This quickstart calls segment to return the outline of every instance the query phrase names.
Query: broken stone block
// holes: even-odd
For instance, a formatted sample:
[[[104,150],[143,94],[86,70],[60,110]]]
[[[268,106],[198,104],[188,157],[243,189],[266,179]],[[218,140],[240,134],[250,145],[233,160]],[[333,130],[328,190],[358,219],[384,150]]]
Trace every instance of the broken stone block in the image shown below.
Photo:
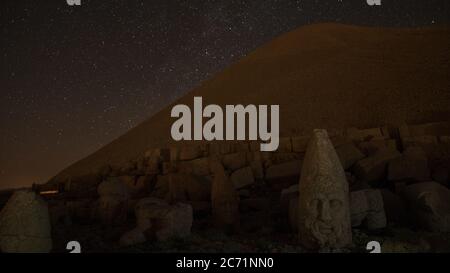
[[[395,159],[389,162],[388,167],[388,180],[393,181],[405,180],[424,181],[430,181],[430,171],[428,167],[428,161],[423,159],[414,159],[404,155],[404,156]]]
[[[174,162],[179,160],[179,154],[180,150],[179,147],[175,146],[171,147],[170,148],[170,162]]]
[[[292,143],[292,148],[293,152],[302,153],[306,152],[306,148],[309,140],[311,138],[308,136],[297,136],[299,137],[294,137],[291,139]]]
[[[346,130],[346,136],[352,140],[360,142],[363,141],[367,141],[375,138],[378,139],[383,139],[388,137],[384,136],[381,128],[360,129],[358,129],[353,127]]]
[[[428,150],[432,147],[438,144],[438,140],[437,136],[429,135],[422,135],[420,136],[411,136],[402,138],[402,144],[404,149],[411,146],[420,146]]]
[[[289,162],[273,165],[266,169],[266,174],[265,176],[266,180],[274,180],[292,177],[298,177],[300,174],[301,167],[302,165],[302,161],[298,160],[293,161]]]
[[[342,135],[336,135],[332,137],[330,137],[330,140],[332,144],[335,148],[345,144],[352,143],[351,139],[348,138]]]
[[[236,190],[237,189],[238,189],[254,184],[254,179],[252,169],[249,167],[244,167],[246,168],[242,168],[235,171],[231,174],[231,180]]]
[[[250,150],[250,146],[249,142],[245,141],[238,141],[238,142],[234,144],[234,150],[237,152],[249,152]]]
[[[416,125],[403,125],[402,128],[403,135],[401,136],[413,136],[432,135],[436,136],[443,135],[450,135],[450,122],[434,122],[432,123],[428,123]]]
[[[0,251],[6,253],[48,253],[52,248],[51,228],[48,207],[44,200],[33,192],[29,191],[16,191],[10,198],[0,213]]]
[[[144,185],[138,185],[137,182],[137,178],[134,176],[121,176],[116,179],[118,179],[126,186],[131,197],[133,197],[138,194],[138,192],[143,190]],[[143,182],[142,179],[141,182]]]
[[[164,241],[175,238],[182,238],[190,235],[193,219],[193,211],[191,205],[180,203],[170,205],[165,201],[154,198],[146,198],[139,201],[135,208],[136,222],[137,227],[123,236],[121,242],[142,242],[142,237],[141,233],[145,235],[145,240],[154,239],[158,241]]]
[[[222,162],[225,168],[232,171],[242,168],[247,165],[247,161],[246,154],[244,153],[233,153],[231,154],[227,154],[222,157]]]
[[[240,225],[239,206],[239,199],[233,183],[225,171],[219,160],[215,157],[211,157],[210,162],[210,168],[214,178],[212,184],[211,192],[212,212],[214,224],[220,228],[230,232],[238,230]]]
[[[289,208],[289,204],[291,199],[298,197],[298,184],[296,184],[282,190],[281,193],[280,198],[280,202],[281,210],[283,211],[287,211]]]
[[[383,199],[383,204],[387,220],[390,223],[402,224],[406,223],[407,218],[406,217],[406,205],[403,199],[398,195],[386,189],[380,189]]]
[[[350,218],[349,191],[344,171],[334,148],[329,138],[326,130],[319,130],[314,130],[307,148],[299,182],[298,213],[298,233],[300,243],[306,248],[319,250],[325,248],[342,248],[352,243],[352,234]]]
[[[279,140],[279,145],[277,151],[278,152],[291,152],[292,150],[292,145],[291,138],[289,137],[280,137]]]
[[[364,158],[366,156],[352,143],[347,143],[336,147],[336,152],[344,169],[345,170],[346,170],[351,167],[355,163],[360,160]]]
[[[192,160],[198,158],[202,156],[202,151],[199,145],[190,145],[188,146],[184,146],[180,147],[178,157],[179,160]]]
[[[354,168],[354,172],[358,178],[369,183],[379,181],[384,179],[386,175],[387,171],[387,166],[390,161],[395,159],[401,156],[401,155],[398,151],[394,150],[386,149],[378,151],[375,155],[364,158],[355,163]]]
[[[372,155],[376,154],[379,150],[386,149],[397,150],[397,145],[395,140],[391,139],[372,139],[372,140],[360,142],[358,146],[364,154],[369,156]]]
[[[405,188],[403,192],[403,196],[407,201],[410,209],[408,211],[411,215],[412,219],[416,225],[427,230],[437,232],[450,232],[450,190],[436,182],[432,181],[430,182],[423,182],[410,185]]]
[[[351,222],[353,227],[361,225],[365,219],[367,215],[367,211],[369,210],[369,206],[368,204],[366,195],[364,191],[363,190],[361,191],[355,191],[350,193],[350,204]]]
[[[161,199],[165,199],[169,194],[169,175],[158,175],[156,179],[156,183],[154,188],[152,192],[151,191],[151,196],[155,198]]]
[[[172,203],[176,202],[195,201],[210,201],[211,184],[211,180],[207,177],[199,176],[188,174],[173,173],[168,175],[168,181],[169,185],[168,194],[165,199]]]
[[[379,229],[386,227],[387,222],[385,213],[383,205],[383,200],[380,190],[375,190],[370,189],[368,190],[364,190],[352,192],[350,194],[351,214],[351,218],[352,226],[359,226],[364,223],[369,230]]]
[[[250,162],[250,167],[253,173],[254,178],[257,179],[264,179],[264,172],[263,165],[261,161],[254,161]]]
[[[99,214],[99,218],[103,224],[108,224],[106,225],[123,223],[127,217],[128,202],[130,195],[127,187],[118,177],[112,177],[107,179],[100,184],[97,189],[99,196],[99,206],[98,210]]]
[[[368,229],[370,230],[374,229],[378,229],[386,227],[387,223],[384,207],[383,199],[380,190],[365,190],[366,195],[369,209],[366,220],[366,224]]]
[[[182,173],[191,174],[199,176],[206,176],[210,174],[209,163],[208,159],[209,158],[205,157],[204,158],[200,158],[192,160],[186,161],[182,161],[178,162],[177,167],[179,172]]]
[[[288,152],[277,152],[272,154],[270,160],[272,165],[274,165],[288,162],[292,161],[299,160],[303,159],[303,154]]]

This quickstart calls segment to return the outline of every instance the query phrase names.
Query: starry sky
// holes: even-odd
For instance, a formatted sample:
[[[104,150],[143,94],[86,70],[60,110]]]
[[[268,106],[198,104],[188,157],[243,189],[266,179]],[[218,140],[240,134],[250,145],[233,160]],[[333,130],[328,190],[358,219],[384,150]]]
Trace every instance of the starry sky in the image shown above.
[[[448,24],[450,20],[450,0],[382,0],[382,5],[377,7],[367,5],[366,0],[298,0],[250,0],[246,1],[224,0],[165,0],[155,1],[81,0],[81,6],[68,6],[65,0],[40,1],[32,0],[2,0],[0,10],[1,31],[0,128],[0,188],[27,186],[34,182],[42,183],[68,165],[88,155],[127,131],[194,87],[272,38],[303,25],[321,22],[336,22],[361,25],[397,27]]]

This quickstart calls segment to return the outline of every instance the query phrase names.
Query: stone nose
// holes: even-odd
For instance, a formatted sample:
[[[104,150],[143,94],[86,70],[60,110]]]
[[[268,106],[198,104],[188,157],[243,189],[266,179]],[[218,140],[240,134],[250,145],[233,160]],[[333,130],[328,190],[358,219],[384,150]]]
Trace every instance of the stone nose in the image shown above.
[[[323,201],[321,202],[320,211],[320,219],[324,221],[328,221],[331,220],[330,207],[328,202],[327,201]]]

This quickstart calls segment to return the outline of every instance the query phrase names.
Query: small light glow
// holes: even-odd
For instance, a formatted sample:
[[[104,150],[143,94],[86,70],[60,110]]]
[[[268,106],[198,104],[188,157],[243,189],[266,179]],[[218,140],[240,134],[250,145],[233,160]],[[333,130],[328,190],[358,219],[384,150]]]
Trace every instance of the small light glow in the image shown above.
[[[45,195],[56,194],[59,192],[56,190],[51,190],[47,191],[42,191],[41,190],[40,195]]]

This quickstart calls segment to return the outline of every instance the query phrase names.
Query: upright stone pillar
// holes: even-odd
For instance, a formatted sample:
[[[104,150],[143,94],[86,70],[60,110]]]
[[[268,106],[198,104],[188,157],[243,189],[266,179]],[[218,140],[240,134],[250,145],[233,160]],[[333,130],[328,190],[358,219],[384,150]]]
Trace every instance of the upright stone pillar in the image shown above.
[[[214,223],[216,226],[229,232],[236,231],[239,229],[239,198],[232,182],[226,173],[222,164],[215,156],[210,159],[210,168],[213,175],[214,176],[211,190],[212,212]]]
[[[341,164],[334,148],[329,138],[326,130],[315,129],[308,144],[304,160],[299,183],[298,229],[299,241],[304,247],[313,250],[319,250],[325,248],[340,248],[348,245],[352,242],[349,200],[349,191],[344,170]]]

